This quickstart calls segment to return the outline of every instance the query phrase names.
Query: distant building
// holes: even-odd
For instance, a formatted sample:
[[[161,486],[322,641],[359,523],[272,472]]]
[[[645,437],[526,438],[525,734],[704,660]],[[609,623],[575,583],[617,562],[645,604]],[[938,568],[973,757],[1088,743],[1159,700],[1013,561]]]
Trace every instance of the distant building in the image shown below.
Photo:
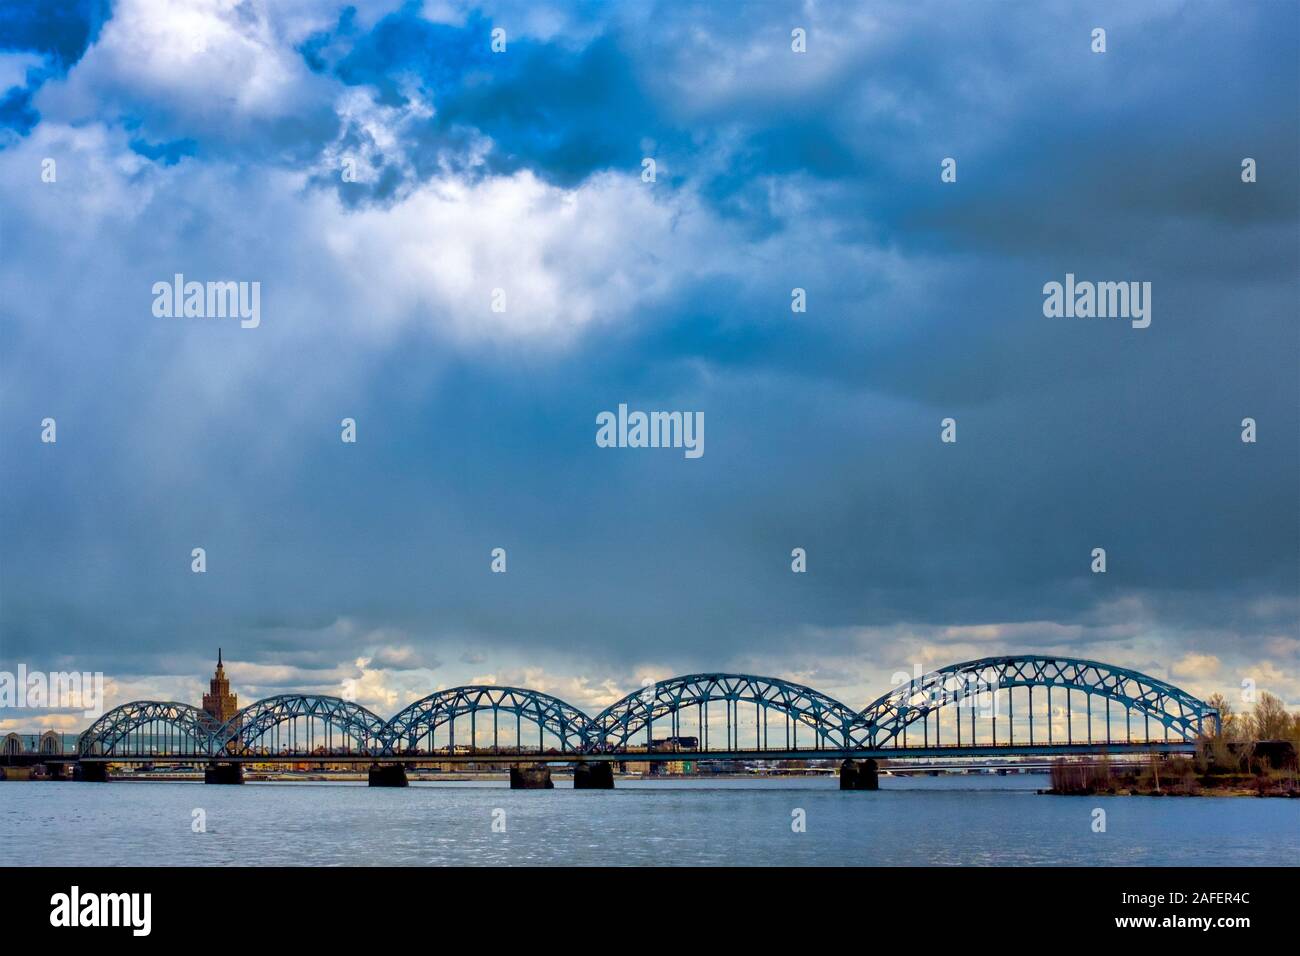
[[[622,761],[624,772],[652,775],[682,775],[696,772],[696,762],[688,758],[678,760],[660,761]],[[633,752],[686,752],[699,751],[699,738],[692,736],[675,736],[666,738],[651,740],[649,747],[637,746],[628,749]]]
[[[217,667],[211,680],[209,693],[203,696],[201,709],[208,716],[208,730],[214,730],[227,722],[237,714],[239,710],[237,696],[230,692],[229,681],[225,676],[220,647],[219,649]]]

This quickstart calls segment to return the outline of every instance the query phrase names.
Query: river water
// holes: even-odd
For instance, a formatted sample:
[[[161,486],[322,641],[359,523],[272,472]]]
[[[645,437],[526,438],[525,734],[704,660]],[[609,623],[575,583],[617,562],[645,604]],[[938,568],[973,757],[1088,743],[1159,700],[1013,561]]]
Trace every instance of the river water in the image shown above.
[[[9,865],[364,865],[707,864],[734,865],[979,865],[983,864],[1196,865],[1300,864],[1300,801],[1276,799],[1231,798],[1055,797],[1035,794],[1049,779],[1038,775],[883,778],[880,792],[840,792],[834,779],[813,778],[657,781],[619,779],[615,791],[573,791],[564,779],[551,791],[510,791],[504,781],[416,782],[406,789],[369,788],[363,783],[270,783],[228,787],[185,782],[16,782],[0,783],[0,837]],[[1095,808],[1104,810],[1105,832],[1094,832]],[[802,816],[804,832],[793,829]]]

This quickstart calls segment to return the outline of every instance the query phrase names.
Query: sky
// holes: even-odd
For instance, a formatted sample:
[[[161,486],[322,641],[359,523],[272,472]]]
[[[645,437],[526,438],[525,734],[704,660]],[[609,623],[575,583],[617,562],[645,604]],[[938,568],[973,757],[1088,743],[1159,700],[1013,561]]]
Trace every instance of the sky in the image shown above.
[[[593,712],[647,681],[704,670],[785,676],[862,708],[898,675],[994,654],[1067,654],[1135,668],[1201,695],[1239,696],[1243,680],[1300,707],[1300,192],[1300,18],[1293,3],[655,3],[261,0],[23,0],[0,10],[0,669],[103,671],[110,705],[141,698],[199,701],[220,645],[240,703],[287,690],[343,694],[386,716],[435,689],[479,682],[533,686]],[[596,416],[619,408],[703,413],[706,450],[598,447]],[[1150,322],[1044,316],[1044,284],[1077,280],[1150,282]],[[156,315],[153,286],[185,279],[260,283],[260,322]],[[30,729],[30,716],[0,713],[0,729]],[[71,713],[41,716],[42,727],[85,724]]]

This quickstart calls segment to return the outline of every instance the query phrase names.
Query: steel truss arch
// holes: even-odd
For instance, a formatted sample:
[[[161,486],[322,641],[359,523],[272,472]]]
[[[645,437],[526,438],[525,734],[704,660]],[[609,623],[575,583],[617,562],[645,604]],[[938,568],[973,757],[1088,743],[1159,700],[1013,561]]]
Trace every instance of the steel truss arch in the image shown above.
[[[868,728],[868,744],[879,748],[900,735],[907,727],[950,704],[980,694],[1012,687],[1037,687],[1073,690],[1115,701],[1156,721],[1185,740],[1194,740],[1206,731],[1205,720],[1211,719],[1217,734],[1221,715],[1210,706],[1177,687],[1143,673],[1090,660],[1053,656],[1002,656],[974,660],[948,666],[926,674],[883,695],[861,711],[861,719]]]
[[[113,756],[116,748],[134,732],[160,726],[174,728],[175,734],[171,741],[182,745],[178,753],[201,755],[211,753],[211,719],[207,714],[191,705],[178,702],[134,701],[116,707],[100,717],[78,737],[76,752],[80,755]]]
[[[592,719],[592,750],[606,751],[624,748],[638,735],[644,733],[649,741],[655,723],[667,719],[670,726],[680,727],[679,714],[692,706],[700,708],[701,720],[707,729],[707,705],[717,701],[727,702],[728,710],[741,703],[750,703],[766,711],[778,711],[788,716],[796,730],[801,726],[813,730],[816,749],[856,749],[865,745],[867,728],[857,713],[841,702],[809,687],[780,679],[740,674],[709,673],[682,676],[659,682],[627,695]],[[705,740],[699,740],[701,749],[705,749]]]
[[[525,688],[491,685],[468,685],[436,692],[410,704],[388,721],[384,733],[389,754],[415,752],[420,739],[446,724],[451,736],[456,718],[468,714],[473,719],[480,712],[493,713],[494,743],[497,731],[496,715],[503,713],[516,715],[516,737],[521,732],[519,722],[526,719],[538,727],[539,748],[546,732],[559,739],[561,752],[581,751],[586,748],[590,727],[588,716],[572,705],[549,694]],[[476,747],[477,743],[471,730],[471,746]]]
[[[385,720],[363,706],[334,696],[283,694],[262,699],[239,711],[213,733],[213,753],[248,754],[257,753],[256,743],[266,734],[285,723],[301,720],[314,720],[341,733],[361,753],[378,753],[383,749]],[[353,746],[344,746],[345,751],[353,750]]]

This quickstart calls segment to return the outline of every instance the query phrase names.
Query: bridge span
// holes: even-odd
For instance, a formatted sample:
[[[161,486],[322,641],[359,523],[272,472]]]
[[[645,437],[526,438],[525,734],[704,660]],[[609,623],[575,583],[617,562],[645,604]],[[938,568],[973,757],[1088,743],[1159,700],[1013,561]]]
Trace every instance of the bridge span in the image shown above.
[[[1220,732],[1220,716],[1213,708],[1173,685],[1130,669],[1069,657],[1037,655],[990,657],[941,668],[899,686],[858,710],[807,686],[777,678],[721,673],[691,674],[645,685],[592,716],[553,695],[527,688],[477,685],[435,691],[385,719],[356,703],[328,695],[284,694],[258,700],[222,723],[187,703],[134,700],[106,713],[79,735],[73,753],[50,753],[49,734],[41,740],[46,753],[28,753],[5,738],[3,759],[11,763],[76,763],[82,779],[107,779],[108,764],[204,763],[212,782],[238,782],[246,765],[371,766],[371,783],[404,785],[406,765],[513,764],[524,787],[530,772],[539,781],[546,765],[570,764],[597,786],[611,785],[613,764],[815,760],[843,762],[842,780],[867,767],[873,783],[877,761],[961,757],[1041,757],[1102,754],[1140,755],[1191,752],[1202,737]]]

